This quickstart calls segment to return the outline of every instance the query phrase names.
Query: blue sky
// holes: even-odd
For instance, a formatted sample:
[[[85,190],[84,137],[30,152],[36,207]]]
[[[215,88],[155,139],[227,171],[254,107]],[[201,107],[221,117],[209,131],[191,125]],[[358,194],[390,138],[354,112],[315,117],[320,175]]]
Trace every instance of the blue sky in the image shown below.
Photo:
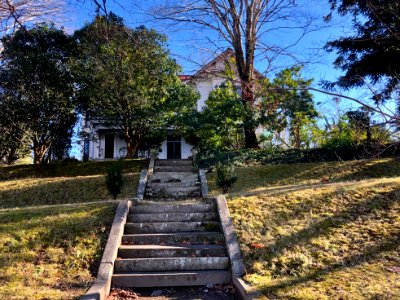
[[[328,24],[323,22],[323,16],[330,12],[328,0],[297,0],[298,10],[315,18],[313,26],[316,30],[307,35],[294,47],[290,49],[292,57],[282,56],[273,61],[273,65],[276,69],[267,72],[267,77],[273,77],[274,72],[282,68],[298,63],[306,62],[304,72],[304,77],[314,78],[315,85],[322,80],[333,80],[340,74],[340,70],[335,70],[332,64],[336,54],[330,54],[321,49],[328,40],[351,33],[352,29],[348,18],[334,17],[332,22]],[[214,54],[209,49],[218,52],[215,46],[207,42],[207,38],[213,39],[222,50],[227,44],[217,38],[212,32],[204,30],[195,30],[186,26],[182,28],[168,28],[164,22],[156,21],[148,15],[149,9],[165,1],[159,0],[136,1],[132,0],[108,0],[108,10],[114,12],[124,18],[126,24],[131,27],[143,25],[154,28],[158,31],[167,35],[169,48],[172,55],[183,68],[183,73],[192,74],[201,64],[206,62]],[[71,33],[93,19],[95,14],[94,7],[90,0],[70,0],[69,9],[64,25],[67,31]],[[289,29],[280,31],[268,37],[271,42],[283,46],[290,43],[298,38],[299,32],[295,30]],[[256,63],[256,68],[263,73],[268,69],[265,60],[259,59]],[[316,95],[318,102],[323,102],[326,96]],[[351,95],[357,95],[353,91]]]
[[[352,29],[348,18],[334,17],[332,22],[328,24],[323,22],[323,16],[330,12],[328,0],[297,0],[298,10],[302,14],[312,16],[314,20],[313,25],[314,31],[308,34],[295,46],[290,49],[290,56],[281,56],[274,60],[272,64],[273,68],[269,69],[265,59],[259,58],[256,62],[256,68],[262,72],[268,71],[266,75],[272,78],[276,72],[285,67],[298,63],[306,62],[302,75],[306,78],[314,78],[314,83],[316,87],[321,80],[334,80],[342,73],[334,69],[333,64],[335,57],[334,53],[329,54],[322,49],[326,42],[340,36],[351,35]],[[207,30],[195,29],[187,26],[182,28],[170,28],[163,22],[154,20],[148,13],[150,8],[161,3],[162,0],[135,1],[131,0],[108,0],[108,10],[113,12],[124,18],[125,24],[131,27],[136,27],[142,25],[153,28],[167,35],[168,39],[168,46],[172,55],[182,67],[185,74],[191,74],[210,58],[213,54],[209,50],[219,51],[216,46],[222,49],[228,46],[213,33]],[[67,32],[71,33],[93,19],[95,15],[95,9],[90,0],[69,0],[68,9],[63,25]],[[332,101],[332,97],[321,94],[314,93],[316,103],[320,103],[318,109],[329,118],[337,116],[338,111],[343,111],[356,107],[351,101],[341,101],[339,106]],[[270,34],[265,40],[269,43],[284,46],[290,44],[299,37],[299,31],[291,29],[282,29],[277,32]],[[364,91],[354,90],[345,94],[359,98],[364,96]],[[79,156],[75,146],[71,155]],[[281,23],[275,26],[284,26],[287,24]],[[212,40],[214,44],[210,43],[207,39]]]

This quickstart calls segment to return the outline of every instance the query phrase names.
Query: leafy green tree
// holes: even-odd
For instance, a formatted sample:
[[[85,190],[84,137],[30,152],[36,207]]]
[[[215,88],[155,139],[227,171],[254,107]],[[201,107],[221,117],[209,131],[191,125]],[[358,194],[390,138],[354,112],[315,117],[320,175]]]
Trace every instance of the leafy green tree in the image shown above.
[[[61,132],[68,131],[73,127],[76,116],[74,97],[74,82],[69,67],[69,62],[74,50],[74,41],[61,30],[57,29],[52,25],[42,23],[35,25],[31,30],[21,29],[12,36],[5,36],[2,40],[4,48],[1,54],[2,62],[0,66],[1,88],[6,95],[10,95],[8,105],[10,110],[20,117],[13,119],[13,125],[19,127],[21,122],[26,123],[25,129],[30,139],[33,150],[35,164],[44,162],[46,154],[60,135]]]
[[[356,110],[352,111],[348,111],[346,114],[349,120],[349,123],[353,129],[355,133],[355,137],[359,142],[360,144],[361,140],[365,140],[367,144],[371,143],[372,136],[371,127],[371,119],[368,111],[362,110]]]
[[[7,164],[11,164],[18,159],[28,155],[29,151],[29,140],[27,136],[27,125],[23,117],[20,113],[19,106],[20,104],[18,99],[12,99],[13,95],[7,94],[3,91],[0,95],[0,162]]]
[[[349,123],[347,115],[341,115],[337,121],[333,124],[328,124],[327,129],[325,133],[325,138],[321,146],[324,148],[336,151],[340,149],[349,149],[349,150],[353,149],[357,145],[354,141],[353,135],[353,131]]]
[[[190,110],[195,106],[197,94],[193,89],[182,83],[177,75],[180,69],[176,62],[169,57],[169,53],[166,47],[166,37],[154,31],[141,27],[132,29],[125,26],[122,19],[111,13],[106,16],[97,16],[94,21],[75,33],[75,37],[79,45],[79,54],[75,68],[80,88],[79,92],[80,106],[88,119],[97,120],[102,120],[107,124],[116,128],[124,138],[127,144],[127,157],[133,157],[139,148],[144,147],[155,137],[165,133],[166,128],[172,125],[176,117]]]
[[[244,146],[243,124],[244,110],[240,97],[230,81],[226,81],[216,89],[210,92],[209,96],[205,103],[206,104],[201,112],[194,112],[181,121],[185,128],[184,133],[186,140],[199,146],[199,148],[218,149],[218,150],[237,149]]]
[[[336,51],[338,55],[334,66],[346,72],[332,85],[337,85],[345,89],[364,86],[368,84],[366,80],[369,79],[374,85],[380,81],[384,83],[384,88],[373,95],[377,102],[390,98],[393,93],[400,94],[399,90],[400,80],[400,65],[399,61],[400,53],[400,23],[399,19],[400,11],[400,1],[364,0],[355,0],[351,1],[341,0],[329,0],[332,11],[336,11],[341,15],[351,15],[353,25],[355,32],[353,35],[344,37],[331,41],[326,45],[326,49],[331,52]],[[327,20],[331,19],[332,13],[327,16]]]
[[[313,96],[307,89],[312,83],[312,79],[305,79],[301,77],[301,66],[294,66],[294,67],[286,69],[278,73],[275,78],[270,82],[267,78],[263,83],[261,93],[261,99],[258,105],[260,119],[260,123],[268,130],[276,132],[280,132],[289,127],[291,141],[294,148],[300,149],[302,145],[302,133],[303,127],[313,121],[318,115],[313,102]]]

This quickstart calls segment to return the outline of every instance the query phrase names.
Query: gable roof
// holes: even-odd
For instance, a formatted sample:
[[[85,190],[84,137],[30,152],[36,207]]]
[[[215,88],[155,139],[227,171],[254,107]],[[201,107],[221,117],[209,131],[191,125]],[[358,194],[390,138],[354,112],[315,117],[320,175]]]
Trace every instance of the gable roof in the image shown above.
[[[213,59],[209,62],[203,66],[193,75],[192,75],[190,79],[200,78],[207,75],[220,75],[221,71],[222,70],[217,67],[219,63],[232,63],[227,59],[232,58],[234,58],[235,54],[234,50],[230,48],[227,48],[226,50],[218,55]],[[258,70],[254,69],[254,74],[258,79],[265,78],[265,76],[261,73]],[[184,75],[186,80],[190,80],[186,78],[189,75]],[[236,66],[232,66],[233,67],[235,71],[236,70]]]
[[[228,62],[228,58],[234,57],[234,52],[231,48],[227,48],[226,50],[218,55],[213,59],[209,62],[200,68],[192,77],[200,77],[207,74],[214,74],[221,71],[220,69],[216,69],[213,67],[216,67],[218,63],[222,62],[224,63]]]

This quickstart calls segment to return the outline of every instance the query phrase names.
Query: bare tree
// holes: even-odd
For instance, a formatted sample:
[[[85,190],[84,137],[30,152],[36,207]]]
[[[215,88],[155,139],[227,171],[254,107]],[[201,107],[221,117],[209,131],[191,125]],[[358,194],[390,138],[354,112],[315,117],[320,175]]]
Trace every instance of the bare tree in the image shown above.
[[[242,103],[248,108],[252,109],[255,99],[255,84],[257,75],[254,68],[255,61],[257,57],[269,63],[278,56],[285,53],[287,49],[297,43],[302,36],[310,30],[311,18],[304,15],[300,16],[293,11],[297,6],[294,0],[189,0],[181,1],[166,1],[164,5],[157,6],[151,13],[156,19],[168,21],[173,25],[185,23],[211,30],[234,50],[238,77],[241,82]],[[284,30],[300,30],[298,39],[290,45],[280,46],[273,43],[270,38],[276,33]],[[245,123],[245,146],[249,148],[257,147],[257,141],[255,132],[256,124],[251,120],[250,113],[249,118]],[[296,22],[291,22],[292,18],[296,18]]]
[[[51,20],[54,21],[62,17],[64,11],[65,13],[65,2],[62,0],[0,0],[0,34],[14,33],[18,29],[25,26],[30,23],[42,22]]]

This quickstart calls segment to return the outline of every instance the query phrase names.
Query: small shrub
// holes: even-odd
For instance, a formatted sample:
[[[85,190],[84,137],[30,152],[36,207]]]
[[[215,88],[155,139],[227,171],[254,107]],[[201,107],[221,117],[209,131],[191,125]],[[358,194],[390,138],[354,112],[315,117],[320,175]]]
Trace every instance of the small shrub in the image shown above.
[[[123,166],[122,162],[118,162],[113,164],[109,167],[106,170],[106,182],[107,188],[110,194],[116,199],[117,195],[121,193],[121,190],[124,184],[123,175]]]
[[[216,185],[222,189],[225,194],[231,186],[236,182],[237,178],[237,176],[235,176],[235,170],[233,165],[223,164],[217,164],[216,169]]]

